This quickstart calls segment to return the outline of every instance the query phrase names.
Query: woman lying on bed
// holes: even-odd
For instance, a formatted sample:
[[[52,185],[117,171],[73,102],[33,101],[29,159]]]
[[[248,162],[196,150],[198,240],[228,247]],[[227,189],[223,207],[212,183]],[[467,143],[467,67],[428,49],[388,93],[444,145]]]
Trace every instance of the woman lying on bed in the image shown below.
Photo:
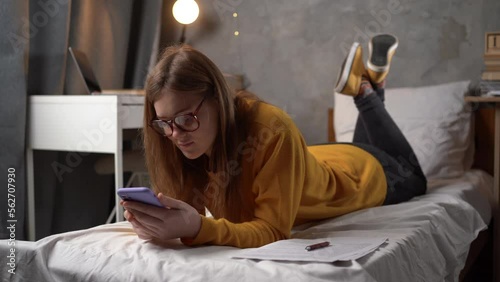
[[[233,93],[228,87],[220,70],[203,54],[189,46],[171,47],[165,50],[158,63],[147,79],[144,134],[145,154],[152,185],[165,209],[134,202],[123,202],[126,217],[140,238],[160,242],[180,237],[185,245],[213,244],[241,247],[256,247],[289,237],[293,226],[312,221],[334,217],[358,210],[381,205],[396,204],[426,192],[426,179],[411,147],[383,106],[384,83],[392,56],[397,46],[397,39],[390,35],[380,35],[372,38],[367,69],[362,62],[362,48],[355,42],[343,65],[336,87],[337,92],[352,96],[359,111],[353,143],[329,144],[308,147],[293,121],[280,109],[262,101],[248,92]],[[205,207],[212,213],[213,217],[205,217]]]

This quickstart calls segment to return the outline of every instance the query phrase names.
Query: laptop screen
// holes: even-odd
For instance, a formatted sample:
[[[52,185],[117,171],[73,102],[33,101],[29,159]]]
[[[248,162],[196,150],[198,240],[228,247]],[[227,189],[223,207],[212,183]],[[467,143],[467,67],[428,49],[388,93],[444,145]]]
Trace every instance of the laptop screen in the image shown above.
[[[69,51],[74,61],[79,74],[85,82],[85,86],[89,94],[97,93],[101,93],[101,89],[89,61],[85,53],[76,49],[69,47]]]

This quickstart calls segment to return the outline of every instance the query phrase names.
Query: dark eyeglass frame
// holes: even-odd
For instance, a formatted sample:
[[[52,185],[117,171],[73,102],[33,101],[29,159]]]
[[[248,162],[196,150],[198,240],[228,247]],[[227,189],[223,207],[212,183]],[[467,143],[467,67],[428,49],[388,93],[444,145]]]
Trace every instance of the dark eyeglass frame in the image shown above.
[[[174,130],[173,125],[175,124],[176,127],[181,130],[185,132],[193,132],[197,130],[199,128],[200,124],[197,115],[201,107],[207,96],[208,95],[205,95],[197,107],[193,112],[176,116],[172,119],[168,120],[158,119],[154,119],[149,122],[149,126],[157,133],[165,137],[169,137],[172,136]],[[184,117],[187,116],[191,117],[195,120],[197,125],[195,129],[189,130],[184,128],[176,122],[176,118],[177,119],[181,117]],[[171,132],[169,135],[165,134],[165,130],[164,129],[168,124],[169,128],[170,126]],[[154,123],[158,123],[161,127],[163,132],[159,132],[159,128],[158,130],[154,125]]]

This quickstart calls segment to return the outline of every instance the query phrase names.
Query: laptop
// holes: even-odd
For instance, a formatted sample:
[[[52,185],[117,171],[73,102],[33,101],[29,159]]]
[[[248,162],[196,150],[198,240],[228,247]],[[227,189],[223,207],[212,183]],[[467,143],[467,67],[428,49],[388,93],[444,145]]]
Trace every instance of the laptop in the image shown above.
[[[142,89],[101,89],[100,85],[96,77],[89,61],[86,55],[83,51],[69,47],[68,49],[75,64],[79,74],[83,81],[87,91],[91,95],[98,95],[102,94],[109,95],[145,95],[145,91]]]

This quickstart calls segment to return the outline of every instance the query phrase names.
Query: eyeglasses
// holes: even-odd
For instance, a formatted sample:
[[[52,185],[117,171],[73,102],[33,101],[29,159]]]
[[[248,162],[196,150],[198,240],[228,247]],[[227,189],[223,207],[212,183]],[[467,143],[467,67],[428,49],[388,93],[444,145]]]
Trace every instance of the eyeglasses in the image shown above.
[[[186,132],[192,132],[198,129],[200,125],[198,120],[197,115],[207,95],[205,95],[200,103],[194,112],[182,115],[177,116],[170,120],[166,120],[156,119],[151,121],[149,125],[158,133],[163,136],[168,137],[173,134],[173,124],[179,129]]]

